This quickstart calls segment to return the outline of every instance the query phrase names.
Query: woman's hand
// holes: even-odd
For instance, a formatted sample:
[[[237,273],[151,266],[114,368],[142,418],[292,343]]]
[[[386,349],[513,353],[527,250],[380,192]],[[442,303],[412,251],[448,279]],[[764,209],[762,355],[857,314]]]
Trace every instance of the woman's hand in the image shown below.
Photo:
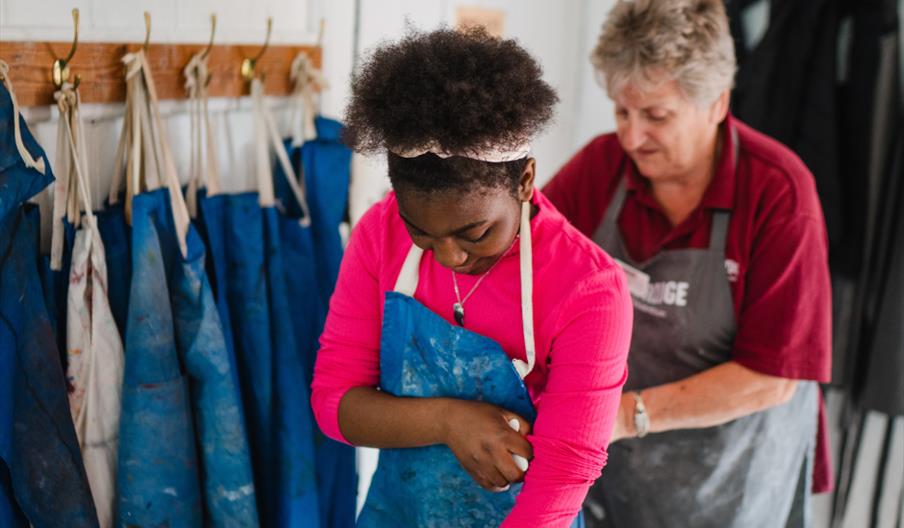
[[[512,483],[523,481],[524,473],[513,460],[512,455],[517,454],[528,460],[532,458],[532,447],[525,437],[530,432],[530,425],[524,418],[499,407],[486,403],[462,400],[446,400],[447,404],[441,415],[443,423],[443,441],[452,451],[462,466],[480,486],[490,491],[504,491]],[[517,420],[520,428],[516,431],[508,424],[512,420]]]

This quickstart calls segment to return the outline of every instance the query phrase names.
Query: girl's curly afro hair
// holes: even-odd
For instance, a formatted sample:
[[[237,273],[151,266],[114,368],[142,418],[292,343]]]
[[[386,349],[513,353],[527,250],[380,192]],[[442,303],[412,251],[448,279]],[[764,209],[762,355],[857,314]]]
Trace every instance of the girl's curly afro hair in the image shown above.
[[[394,155],[392,151],[419,149],[432,142],[448,152],[467,152],[490,147],[502,148],[513,147],[527,142],[550,120],[557,97],[554,90],[543,80],[540,65],[514,40],[492,37],[481,28],[462,30],[442,29],[430,32],[411,31],[400,41],[379,46],[361,66],[352,83],[352,97],[346,112],[343,140],[356,151],[366,153],[388,151],[390,177],[395,188],[403,187],[425,192],[482,187],[507,187],[515,193],[526,159],[503,163],[490,163],[457,156],[443,159],[430,153],[411,159]]]

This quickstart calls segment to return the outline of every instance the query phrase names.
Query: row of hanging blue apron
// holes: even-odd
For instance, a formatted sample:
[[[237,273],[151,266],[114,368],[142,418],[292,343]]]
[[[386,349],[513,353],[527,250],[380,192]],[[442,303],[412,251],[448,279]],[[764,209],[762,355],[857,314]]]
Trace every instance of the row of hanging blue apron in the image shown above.
[[[153,81],[142,50],[126,56],[128,97],[124,128],[126,151],[126,216],[131,218],[131,279],[125,337],[126,351],[117,484],[117,524],[148,526],[198,526],[202,524],[249,526],[258,525],[253,481],[238,390],[211,289],[204,270],[205,247],[190,223],[159,113]],[[118,180],[122,163],[118,157],[110,203],[118,201]]]
[[[254,80],[251,85],[255,123],[256,171],[258,191],[238,194],[214,194],[209,187],[197,196],[197,222],[209,246],[211,275],[215,277],[217,303],[221,318],[229,326],[248,427],[261,523],[266,526],[317,527],[320,521],[314,465],[313,434],[308,392],[303,380],[307,379],[292,319],[292,312],[308,313],[306,308],[298,308],[287,283],[287,276],[296,275],[309,284],[313,284],[310,250],[309,216],[292,218],[280,213],[274,196],[269,148],[275,148],[283,171],[295,187],[294,199],[306,209],[305,201],[282,146],[272,118],[265,108],[260,80]]]
[[[394,290],[385,294],[380,356],[380,389],[398,397],[444,397],[487,402],[515,413],[533,423],[537,415],[523,380],[533,370],[536,354],[533,328],[532,279],[532,240],[530,228],[531,202],[523,202],[520,229],[520,269],[522,322],[527,362],[510,358],[498,343],[486,337],[447,322],[414,298],[417,288],[419,267],[423,250],[413,244],[401,269]],[[500,492],[487,491],[474,482],[446,445],[433,445],[428,447],[380,450],[379,462],[357,525],[363,528],[383,528],[404,526],[473,528],[499,525],[511,511],[522,485],[514,484]],[[571,526],[584,526],[580,512]]]
[[[59,526],[94,527],[98,523],[74,428],[70,416],[60,356],[49,319],[39,275],[39,211],[33,206],[23,204],[54,180],[48,161],[19,115],[6,64],[0,61],[0,160],[0,463],[0,526]]]
[[[293,167],[302,182],[310,216],[310,228],[298,234],[288,232],[297,230],[288,224],[282,238],[291,270],[306,267],[303,273],[287,273],[286,282],[295,309],[292,315],[297,340],[303,354],[307,388],[311,385],[315,360],[330,298],[334,290],[343,253],[343,244],[339,229],[346,216],[350,176],[351,150],[339,141],[342,125],[337,121],[317,115],[314,103],[315,91],[327,87],[322,75],[310,62],[306,55],[301,54],[292,62],[291,75],[295,82],[292,117],[293,135],[284,141]],[[351,446],[331,440],[314,423],[317,483],[322,528],[354,527],[357,496],[357,478],[355,450]],[[289,218],[303,218],[305,214],[293,196],[287,179],[283,177],[281,167],[276,165],[274,181],[276,197]]]

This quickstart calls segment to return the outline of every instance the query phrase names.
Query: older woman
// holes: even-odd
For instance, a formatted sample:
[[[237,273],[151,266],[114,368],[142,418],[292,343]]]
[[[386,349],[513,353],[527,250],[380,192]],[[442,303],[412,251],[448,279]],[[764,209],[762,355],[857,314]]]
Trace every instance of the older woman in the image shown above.
[[[811,173],[790,150],[730,117],[728,101],[736,67],[733,46],[721,0],[622,0],[610,11],[592,59],[615,106],[617,132],[596,137],[563,167],[543,192],[574,225],[619,260],[627,275],[636,313],[627,380],[605,474],[592,489],[584,507],[589,521],[605,518],[609,525],[630,528],[663,526],[764,527],[807,526],[810,484],[821,490],[827,482],[824,434],[818,424],[822,404],[816,382],[828,381],[830,374],[830,290],[824,222]],[[812,483],[815,450],[818,480]]]

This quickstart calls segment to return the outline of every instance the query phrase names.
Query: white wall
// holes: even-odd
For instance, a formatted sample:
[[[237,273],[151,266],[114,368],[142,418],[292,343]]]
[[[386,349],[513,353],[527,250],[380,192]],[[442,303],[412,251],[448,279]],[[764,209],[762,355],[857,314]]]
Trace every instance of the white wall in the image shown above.
[[[537,160],[537,178],[540,185],[546,182],[588,137],[608,127],[606,117],[608,109],[605,96],[593,83],[588,58],[590,47],[587,38],[594,39],[604,13],[614,0],[565,0],[554,2],[546,0],[439,0],[432,2],[409,0],[361,0],[360,39],[359,51],[364,55],[382,41],[396,39],[403,35],[407,23],[418,29],[429,30],[443,25],[454,26],[458,7],[477,7],[500,10],[505,13],[504,36],[516,39],[537,58],[544,70],[544,77],[558,92],[560,99],[553,122],[534,143],[534,153]],[[355,191],[352,197],[352,217],[357,218],[371,204],[379,199],[389,186],[385,176],[385,160],[379,159],[359,159],[355,162]]]
[[[573,152],[601,133],[613,131],[615,127],[613,104],[598,81],[590,62],[589,55],[595,46],[601,30],[603,21],[616,0],[590,0],[584,3],[584,11],[582,19],[583,28],[579,53],[581,59],[577,98],[575,107],[576,121],[571,145]]]

